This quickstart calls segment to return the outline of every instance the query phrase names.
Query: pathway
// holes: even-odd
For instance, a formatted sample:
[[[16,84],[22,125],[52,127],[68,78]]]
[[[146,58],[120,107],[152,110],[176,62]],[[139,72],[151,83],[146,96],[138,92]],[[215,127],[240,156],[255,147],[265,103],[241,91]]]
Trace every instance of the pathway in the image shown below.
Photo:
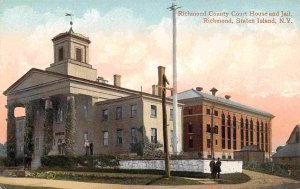
[[[192,189],[196,188],[211,189],[224,189],[228,188],[229,189],[238,188],[247,189],[245,188],[253,189],[258,188],[269,189],[300,189],[300,182],[295,180],[260,173],[246,170],[243,170],[243,172],[251,177],[250,181],[246,183],[233,185],[217,184],[198,185],[180,186],[157,186],[125,185],[113,184],[93,183],[79,182],[73,181],[51,180],[44,179],[24,178],[0,177],[0,183],[7,184],[29,186],[51,187],[56,188],[72,189],[76,188],[85,189],[97,189],[104,188],[111,189],[109,188],[116,189],[122,189],[126,188],[130,189],[143,188],[177,188]]]

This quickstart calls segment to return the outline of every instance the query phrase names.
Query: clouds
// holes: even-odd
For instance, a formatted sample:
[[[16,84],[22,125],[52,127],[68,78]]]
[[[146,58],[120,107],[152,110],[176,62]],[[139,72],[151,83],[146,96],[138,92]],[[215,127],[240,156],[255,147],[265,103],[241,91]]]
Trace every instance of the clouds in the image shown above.
[[[179,91],[198,86],[204,87],[206,92],[213,86],[217,87],[221,92],[233,94],[241,92],[249,101],[244,101],[244,97],[238,95],[235,99],[247,104],[260,107],[261,101],[249,100],[253,98],[266,99],[274,95],[278,101],[283,98],[282,102],[289,103],[288,98],[298,97],[300,89],[300,67],[299,60],[300,38],[298,29],[294,27],[287,27],[280,25],[235,25],[201,24],[198,18],[178,17],[177,50]],[[145,92],[151,92],[151,85],[157,83],[157,66],[161,65],[165,66],[169,81],[172,77],[172,22],[170,18],[162,17],[159,23],[148,25],[146,20],[136,15],[132,10],[120,7],[116,7],[104,13],[97,9],[88,9],[80,16],[74,16],[74,31],[88,36],[92,42],[90,46],[90,63],[98,70],[98,74],[112,81],[112,75],[117,73],[122,75],[122,86],[137,90],[142,86]],[[69,30],[69,18],[64,17],[64,12],[70,12],[66,9],[59,9],[53,12],[39,12],[28,6],[20,6],[4,10],[0,18],[0,62],[1,88],[5,89],[32,67],[43,69],[49,66],[53,61],[53,48],[51,39],[57,34]],[[0,96],[0,106],[4,107],[4,97]],[[1,116],[0,121],[3,126],[5,123],[5,118]],[[5,115],[2,109],[0,114]],[[272,113],[272,109],[267,109]]]

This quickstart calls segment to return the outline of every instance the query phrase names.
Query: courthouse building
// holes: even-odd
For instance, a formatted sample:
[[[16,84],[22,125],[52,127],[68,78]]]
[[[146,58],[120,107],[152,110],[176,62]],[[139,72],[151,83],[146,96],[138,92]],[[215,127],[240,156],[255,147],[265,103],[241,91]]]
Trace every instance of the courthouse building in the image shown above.
[[[178,94],[179,102],[185,104],[183,112],[184,142],[184,152],[200,152],[201,157],[208,158],[214,156],[215,158],[219,157],[223,159],[233,159],[233,152],[242,149],[244,146],[257,145],[259,149],[265,152],[265,157],[269,159],[272,148],[272,126],[271,122],[274,117],[272,114],[241,104],[230,99],[228,94],[224,98],[216,96],[217,89],[214,88],[210,90],[211,94],[203,92],[203,88],[197,87],[198,88],[184,91]]]
[[[101,77],[97,77],[97,70],[92,67],[89,60],[89,49],[90,39],[80,34],[76,33],[71,29],[67,32],[58,34],[53,38],[54,62],[45,70],[33,68],[8,88],[4,93],[7,97],[8,116],[7,121],[7,155],[12,158],[29,153],[33,153],[33,166],[39,166],[41,156],[45,154],[55,155],[60,154],[69,154],[82,155],[86,153],[101,154],[107,153],[114,154],[131,152],[131,145],[140,141],[146,136],[152,143],[163,143],[161,94],[162,76],[165,71],[164,67],[158,67],[159,79],[153,94],[122,88],[120,75],[114,75],[114,84],[108,84],[106,80]],[[14,112],[16,107],[24,107],[26,111],[25,117],[15,119]],[[182,149],[181,127],[179,127],[178,136],[178,153]],[[172,115],[172,107],[171,100],[167,99],[167,114]],[[183,125],[181,119],[182,105],[179,105],[179,126]],[[170,137],[172,132],[172,120],[168,119]]]

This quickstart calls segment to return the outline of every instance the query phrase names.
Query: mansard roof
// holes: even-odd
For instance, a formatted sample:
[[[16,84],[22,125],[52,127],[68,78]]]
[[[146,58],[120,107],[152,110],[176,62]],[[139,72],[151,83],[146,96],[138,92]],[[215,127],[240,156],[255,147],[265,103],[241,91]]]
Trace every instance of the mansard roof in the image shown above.
[[[206,101],[214,102],[216,103],[225,105],[242,110],[261,115],[272,118],[275,116],[267,112],[248,106],[234,101],[230,99],[223,98],[216,96],[200,91],[198,91],[194,89],[189,89],[191,90],[187,90],[180,93],[178,93],[178,100],[180,100],[183,102],[188,99],[198,99]]]

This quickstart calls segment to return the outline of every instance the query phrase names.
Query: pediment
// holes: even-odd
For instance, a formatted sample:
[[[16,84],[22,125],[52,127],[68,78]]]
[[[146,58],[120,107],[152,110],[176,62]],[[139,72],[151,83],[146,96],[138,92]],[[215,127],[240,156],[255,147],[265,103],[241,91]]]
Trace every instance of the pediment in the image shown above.
[[[66,76],[60,75],[51,72],[35,69],[33,69],[28,72],[22,77],[18,80],[4,92],[5,95],[16,92],[26,90],[37,87],[47,85],[53,83],[58,82],[61,80],[66,78]]]

